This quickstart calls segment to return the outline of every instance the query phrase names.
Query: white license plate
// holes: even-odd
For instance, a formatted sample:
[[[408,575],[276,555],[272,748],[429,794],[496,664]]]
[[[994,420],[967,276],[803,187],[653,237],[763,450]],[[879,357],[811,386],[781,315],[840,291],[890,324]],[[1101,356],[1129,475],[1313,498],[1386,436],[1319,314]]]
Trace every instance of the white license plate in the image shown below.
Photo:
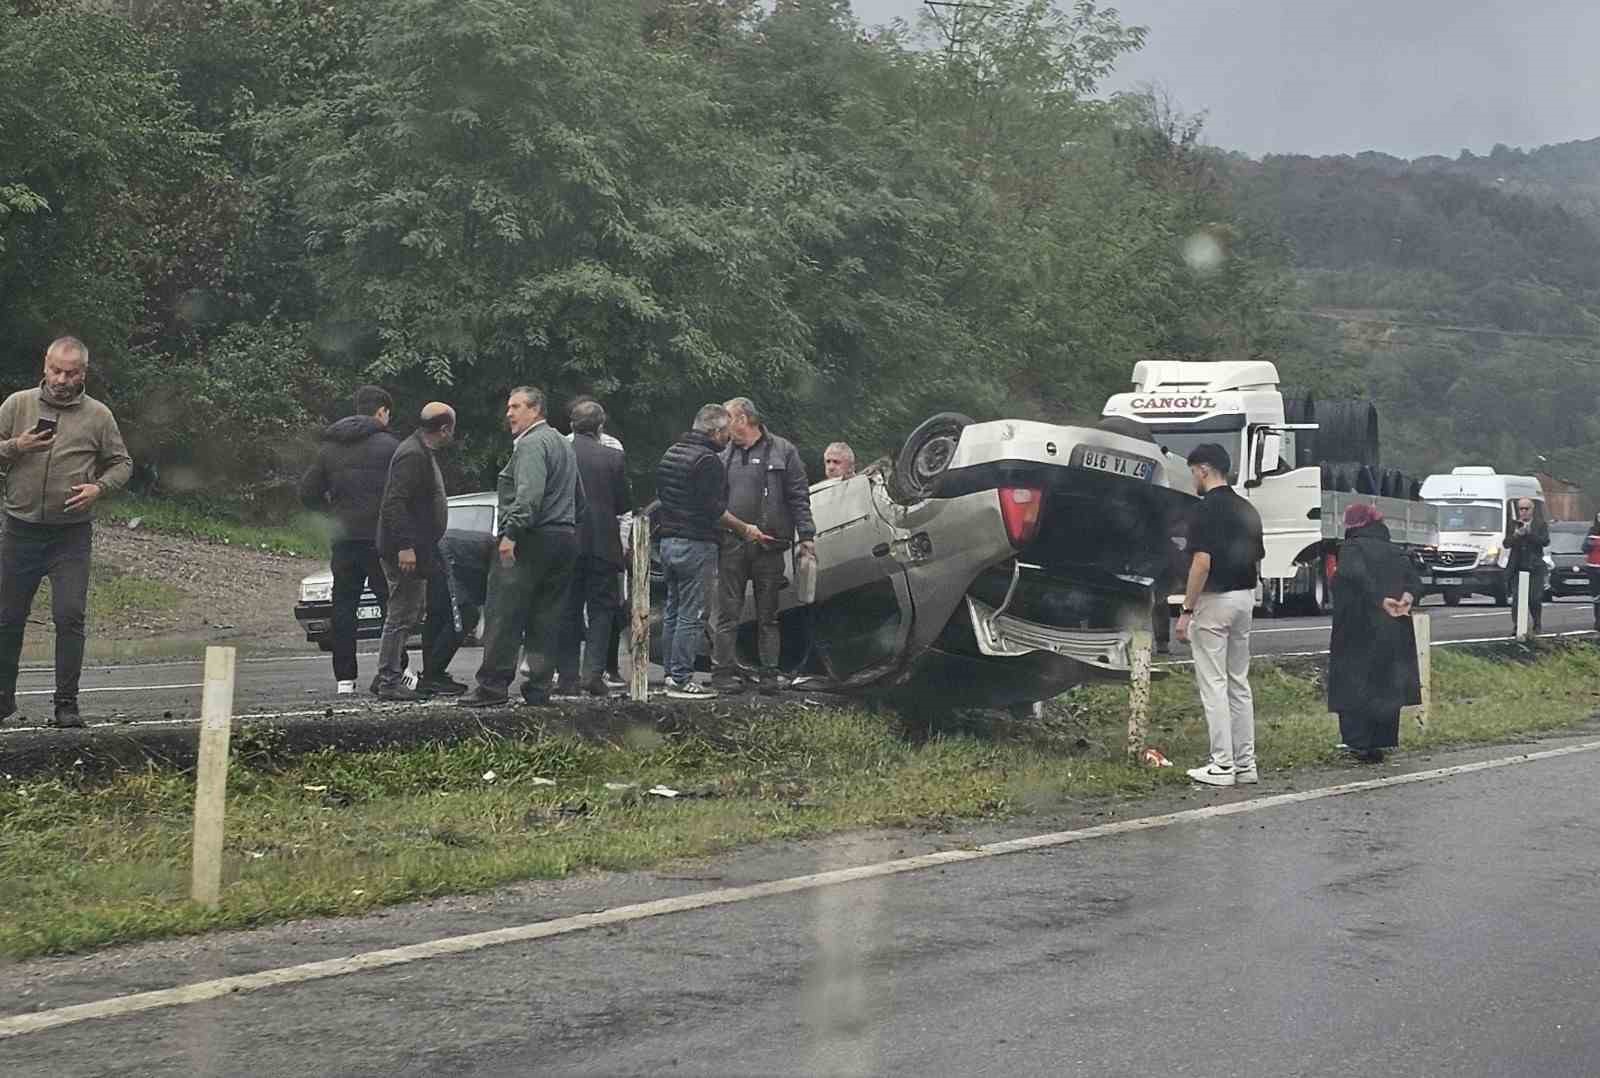
[[[1435,577],[1433,582],[1437,585],[1459,585],[1463,583],[1463,578],[1457,577]]]
[[[1112,474],[1144,480],[1150,479],[1153,473],[1153,463],[1123,456],[1118,454],[1091,448],[1085,448],[1078,461],[1079,466]]]
[[[1570,584],[1582,585],[1587,584],[1587,577],[1579,575],[1569,577],[1566,582]]]
[[[383,612],[381,607],[377,605],[359,607],[357,613],[358,620],[373,620],[383,618]]]

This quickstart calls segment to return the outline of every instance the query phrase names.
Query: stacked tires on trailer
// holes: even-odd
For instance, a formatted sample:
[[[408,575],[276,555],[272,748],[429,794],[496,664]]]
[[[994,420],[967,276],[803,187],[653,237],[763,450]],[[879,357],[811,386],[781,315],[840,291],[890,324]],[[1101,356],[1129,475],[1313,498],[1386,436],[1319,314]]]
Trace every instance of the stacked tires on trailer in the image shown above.
[[[1295,467],[1320,467],[1322,491],[1354,493],[1418,502],[1423,481],[1400,470],[1380,467],[1378,416],[1374,403],[1364,400],[1318,400],[1308,393],[1283,388],[1285,420],[1288,424],[1316,423],[1316,431],[1297,431]],[[1316,571],[1320,578],[1312,592],[1317,613],[1331,612],[1331,580],[1337,565],[1336,552],[1325,550]]]

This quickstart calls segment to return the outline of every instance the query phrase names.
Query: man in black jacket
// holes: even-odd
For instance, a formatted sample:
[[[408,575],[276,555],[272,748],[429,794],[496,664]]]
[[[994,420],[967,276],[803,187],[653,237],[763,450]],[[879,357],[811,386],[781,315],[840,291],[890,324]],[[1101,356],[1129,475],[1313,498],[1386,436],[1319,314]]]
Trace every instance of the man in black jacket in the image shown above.
[[[391,396],[379,386],[358,387],[354,395],[355,414],[335,422],[323,431],[317,460],[299,483],[302,501],[311,509],[333,512],[337,528],[331,549],[332,591],[332,662],[339,694],[354,693],[358,671],[356,655],[357,611],[363,591],[370,586],[382,611],[388,608],[388,588],[375,543],[381,495],[398,439],[388,431],[393,404]]]
[[[412,689],[401,683],[407,640],[421,618],[432,580],[447,572],[437,547],[448,525],[448,504],[444,482],[434,454],[453,439],[456,415],[450,406],[434,401],[423,408],[417,431],[400,444],[392,459],[382,497],[376,542],[390,591],[379,655],[379,669],[372,691],[384,700],[414,700],[426,695],[464,693],[466,685],[450,682],[444,671],[424,666],[429,680]],[[425,656],[432,650],[446,621],[453,622],[455,612],[448,607],[430,612],[422,641]]]
[[[606,417],[602,404],[589,398],[574,405],[568,414],[585,507],[577,522],[578,557],[568,594],[558,654],[557,695],[574,695],[581,691],[597,696],[609,695],[602,675],[607,664],[612,624],[620,602],[619,582],[624,560],[617,519],[628,511],[632,500],[623,452],[603,445],[599,439]]]
[[[1515,604],[1521,572],[1529,573],[1528,603],[1532,632],[1542,632],[1542,603],[1547,581],[1547,567],[1544,559],[1545,549],[1549,544],[1549,527],[1540,509],[1531,498],[1519,498],[1516,507],[1516,522],[1510,526],[1505,542],[1510,551],[1507,573],[1510,585],[1508,589]]]
[[[718,567],[717,622],[715,626],[712,687],[718,691],[737,691],[743,686],[736,656],[736,640],[748,583],[753,586],[757,623],[760,692],[773,695],[780,689],[779,670],[780,641],[778,621],[779,591],[784,583],[784,552],[797,540],[797,556],[815,558],[815,529],[811,512],[809,485],[799,453],[793,444],[767,430],[753,401],[739,396],[727,402],[731,443],[721,454],[727,473],[727,511],[739,519],[753,523],[761,537],[754,541],[728,532],[722,536]]]
[[[705,631],[707,601],[717,564],[719,538],[726,529],[754,543],[764,537],[759,528],[738,519],[727,511],[726,473],[720,454],[729,442],[730,417],[724,404],[705,404],[696,415],[692,428],[670,446],[657,468],[658,507],[654,517],[666,587],[662,648],[667,696],[679,699],[705,699],[718,695],[693,680],[695,662]]]

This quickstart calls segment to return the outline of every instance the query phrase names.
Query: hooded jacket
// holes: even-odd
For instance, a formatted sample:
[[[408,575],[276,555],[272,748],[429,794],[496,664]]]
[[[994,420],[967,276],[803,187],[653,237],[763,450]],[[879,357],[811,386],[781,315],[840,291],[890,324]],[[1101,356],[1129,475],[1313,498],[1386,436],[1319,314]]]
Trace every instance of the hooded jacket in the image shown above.
[[[330,425],[322,432],[317,460],[302,478],[299,491],[303,503],[312,509],[331,512],[338,523],[341,539],[375,542],[382,497],[391,461],[400,441],[372,416],[348,416]]]
[[[0,463],[6,468],[5,513],[28,523],[56,525],[85,522],[92,518],[92,509],[69,513],[64,508],[74,486],[97,483],[106,495],[123,488],[132,474],[132,463],[111,410],[101,402],[83,393],[67,404],[56,404],[37,387],[12,393],[0,406]],[[37,453],[20,453],[15,446],[17,436],[33,429],[41,417],[56,420],[56,432],[49,447]]]

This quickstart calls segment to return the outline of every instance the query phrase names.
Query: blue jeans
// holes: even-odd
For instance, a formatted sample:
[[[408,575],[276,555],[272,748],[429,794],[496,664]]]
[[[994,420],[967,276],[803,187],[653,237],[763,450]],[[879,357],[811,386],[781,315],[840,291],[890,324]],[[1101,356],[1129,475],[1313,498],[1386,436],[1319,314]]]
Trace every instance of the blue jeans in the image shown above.
[[[669,537],[662,539],[660,555],[666,582],[666,594],[662,636],[662,656],[668,679],[680,683],[692,678],[696,656],[705,634],[706,603],[713,571],[717,563],[718,545],[713,541]]]

